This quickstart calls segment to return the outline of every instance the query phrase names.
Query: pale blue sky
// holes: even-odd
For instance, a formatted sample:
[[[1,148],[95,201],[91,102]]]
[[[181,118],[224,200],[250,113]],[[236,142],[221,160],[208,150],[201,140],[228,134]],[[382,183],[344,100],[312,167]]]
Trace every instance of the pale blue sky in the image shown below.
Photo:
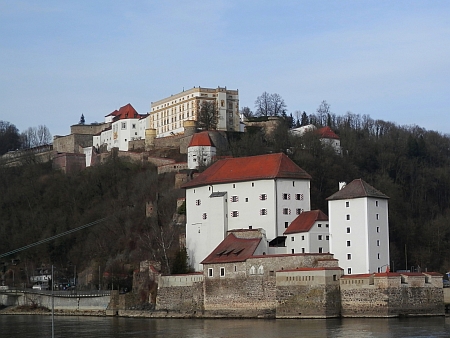
[[[415,125],[450,134],[449,108],[450,104],[450,1],[239,1],[235,0],[185,1],[106,1],[84,0],[70,1],[0,0],[0,119],[14,123],[21,131],[31,126],[45,124],[53,135],[64,135],[70,132],[69,125],[77,123],[83,113],[87,123],[103,121],[105,115],[130,102],[140,114],[148,113],[151,102],[196,86],[209,87],[226,86],[232,89],[239,89],[240,105],[254,108],[254,100],[264,91],[281,94],[290,114],[298,110],[313,114],[323,99],[331,105],[331,111],[340,115],[348,111],[404,125]]]

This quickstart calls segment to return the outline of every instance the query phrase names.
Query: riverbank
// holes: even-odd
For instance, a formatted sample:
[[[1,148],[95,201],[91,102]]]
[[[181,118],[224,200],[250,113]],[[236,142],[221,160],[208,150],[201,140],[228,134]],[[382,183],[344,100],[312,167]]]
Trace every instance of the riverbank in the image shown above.
[[[44,307],[22,306],[7,306],[9,307],[4,307],[0,309],[0,315],[52,315],[51,309]],[[106,310],[87,310],[83,311],[73,310],[54,310],[54,315],[61,316],[106,316]]]

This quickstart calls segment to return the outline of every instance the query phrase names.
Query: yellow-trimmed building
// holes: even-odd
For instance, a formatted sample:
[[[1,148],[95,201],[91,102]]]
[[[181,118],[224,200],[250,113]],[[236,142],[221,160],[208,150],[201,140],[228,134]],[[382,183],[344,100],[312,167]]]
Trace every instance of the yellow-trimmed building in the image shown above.
[[[156,130],[157,137],[164,137],[184,133],[184,123],[187,121],[197,121],[197,112],[198,108],[203,101],[215,101],[218,112],[218,121],[217,130],[230,131],[240,131],[239,98],[238,90],[230,90],[225,87],[209,88],[196,87],[160,100],[151,103],[150,120],[150,127]]]

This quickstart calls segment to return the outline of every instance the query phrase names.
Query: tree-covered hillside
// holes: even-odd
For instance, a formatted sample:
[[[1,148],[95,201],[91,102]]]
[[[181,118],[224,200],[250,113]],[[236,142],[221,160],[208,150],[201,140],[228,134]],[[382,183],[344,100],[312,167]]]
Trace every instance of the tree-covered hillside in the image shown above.
[[[22,252],[8,258],[19,258],[24,267],[47,263],[52,263],[62,267],[76,265],[79,270],[100,265],[105,272],[124,270],[125,263],[135,265],[142,259],[154,259],[162,262],[163,272],[182,271],[183,265],[175,258],[180,256],[178,234],[184,230],[174,223],[173,215],[176,210],[176,199],[184,193],[173,189],[174,174],[157,175],[156,168],[149,165],[130,163],[113,156],[108,162],[72,175],[65,175],[52,169],[50,163],[35,163],[31,157],[20,167],[0,167],[0,254],[111,215],[105,222]],[[390,197],[389,206],[391,268],[402,269],[413,267],[443,272],[450,270],[450,137],[433,131],[428,131],[416,126],[403,126],[348,113],[344,117],[318,111],[316,115],[302,116],[300,124],[313,124],[319,127],[329,125],[341,139],[342,154],[338,154],[330,147],[321,142],[318,134],[311,132],[299,137],[288,133],[293,119],[287,118],[268,136],[254,128],[230,141],[230,155],[244,156],[283,151],[312,176],[311,189],[312,209],[318,208],[327,213],[327,198],[338,190],[338,182],[361,178]],[[152,202],[158,211],[150,217],[146,217],[147,202]]]
[[[317,127],[329,126],[340,138],[342,149],[342,155],[337,154],[331,147],[323,144],[316,133],[312,132],[299,137],[290,135],[288,131],[293,122],[288,117],[275,131],[271,136],[256,132],[242,136],[240,141],[231,142],[231,150],[235,156],[258,155],[265,146],[265,151],[283,151],[313,177],[311,188],[312,208],[319,208],[327,213],[327,198],[337,191],[339,181],[349,182],[357,178],[361,178],[390,197],[389,206],[391,269],[417,268],[447,272],[450,268],[450,138],[434,131],[428,131],[416,126],[400,126],[387,122],[349,113],[343,116],[338,116],[318,109],[318,113],[308,116],[304,113],[299,124],[313,124]]]
[[[103,218],[108,217],[107,221],[1,259],[0,263],[6,263],[5,271],[10,268],[11,259],[20,259],[21,277],[32,274],[34,269],[43,264],[53,264],[62,271],[75,265],[79,272],[91,266],[95,267],[102,266],[102,271],[125,275],[129,274],[125,267],[130,266],[136,268],[140,260],[149,259],[162,262],[162,270],[168,273],[179,248],[179,233],[183,230],[173,222],[173,215],[176,211],[176,200],[181,192],[173,189],[174,174],[158,175],[154,166],[130,163],[113,156],[106,163],[69,176],[52,169],[51,163],[36,163],[31,156],[22,166],[12,167],[0,166],[0,253],[8,252]],[[146,216],[146,206],[149,201],[156,207],[153,215]],[[20,280],[16,274],[16,281]]]

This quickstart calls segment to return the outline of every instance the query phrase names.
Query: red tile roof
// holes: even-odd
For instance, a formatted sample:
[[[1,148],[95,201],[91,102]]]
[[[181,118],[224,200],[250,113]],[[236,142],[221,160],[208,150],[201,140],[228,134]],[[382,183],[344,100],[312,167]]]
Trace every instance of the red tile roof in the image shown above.
[[[327,198],[327,200],[336,200],[357,198],[366,197],[371,197],[385,199],[390,198],[384,194],[367,183],[361,179],[355,179],[340,190],[334,194]]]
[[[132,106],[132,105],[128,103],[128,104],[122,107],[118,110],[116,110],[105,116],[114,116],[113,120],[115,121],[123,119],[136,118],[140,118],[146,115],[141,115],[137,113],[137,112]]]
[[[233,234],[231,233],[213,250],[211,254],[204,259],[201,263],[202,264],[226,263],[231,262],[242,262],[246,260],[253,255],[261,240],[261,238],[238,238]]]
[[[320,135],[321,138],[338,139],[339,139],[339,136],[334,133],[332,129],[328,126],[321,128],[316,131],[316,133]]]
[[[209,135],[208,131],[202,131],[204,132],[197,133],[193,135],[190,142],[189,147],[196,146],[214,146],[214,145],[209,136]]]
[[[216,162],[191,181],[183,185],[182,188],[189,188],[199,186],[221,183],[226,183],[247,181],[254,180],[282,178],[295,179],[303,179],[310,180],[311,176],[305,171],[297,165],[283,153],[271,154],[247,157],[231,158],[220,160]]]
[[[285,235],[289,234],[305,232],[308,232],[312,227],[316,221],[328,221],[328,216],[320,210],[313,210],[311,211],[307,211],[302,213],[298,216],[294,220],[284,232]]]

